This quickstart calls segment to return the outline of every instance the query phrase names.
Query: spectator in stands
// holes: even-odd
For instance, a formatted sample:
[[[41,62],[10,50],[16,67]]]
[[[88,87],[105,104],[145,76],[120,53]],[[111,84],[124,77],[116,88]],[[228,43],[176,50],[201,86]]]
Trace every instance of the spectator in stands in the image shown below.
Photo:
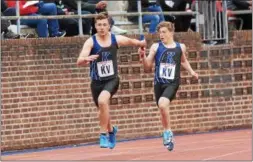
[[[192,2],[192,0],[158,0],[161,7],[164,12],[173,11],[186,11],[190,12],[192,10],[190,10]],[[174,17],[175,16],[166,15],[165,18],[166,21],[174,22],[175,26],[175,32],[185,32],[189,30],[191,23],[191,19],[194,17],[190,15],[186,15],[182,16],[178,15]]]
[[[2,20],[1,18],[1,37],[2,35],[5,40],[5,38],[10,39],[16,39],[20,38],[20,35],[14,33],[10,30],[8,28],[11,24],[9,20]],[[4,16],[6,16],[2,13],[6,11],[8,7],[6,6],[8,5],[6,5],[4,0],[1,0],[1,17],[2,15]]]
[[[60,29],[66,31],[66,36],[74,36],[79,34],[79,26],[78,19],[73,18],[70,18],[66,19],[60,19],[58,20],[60,25]],[[73,12],[67,8],[68,7],[63,4],[62,0],[44,0],[45,3],[55,3],[57,7],[57,15],[66,15],[77,14],[77,11]],[[86,35],[90,35],[91,27],[91,21],[93,21],[89,18],[83,18],[82,22],[83,34]],[[82,14],[91,14],[90,12],[86,11],[82,11]]]
[[[107,3],[106,1],[96,0],[81,0],[81,7],[82,11],[87,11],[93,14],[99,13],[102,12],[107,12]],[[63,4],[71,11],[77,12],[77,1],[71,0],[62,0]],[[111,20],[111,32],[115,34],[126,34],[127,32],[128,31],[119,28],[114,25],[114,22],[112,18]],[[96,33],[95,22],[93,17],[92,20],[92,35]]]
[[[162,14],[158,15],[143,15],[142,18],[142,22],[145,23],[150,23],[149,28],[149,33],[153,34],[156,33],[156,28],[160,22],[164,21],[164,15]],[[141,3],[142,8],[142,12],[162,12],[162,10],[160,6],[157,2],[151,2],[148,0],[142,0]],[[137,12],[138,10],[137,1],[129,0],[128,1],[128,7],[127,11],[130,12]],[[131,21],[137,23],[138,21],[138,16],[128,16],[129,21]]]
[[[9,20],[2,20],[1,18],[1,35],[3,38],[4,39],[19,39],[20,37],[20,35],[14,33],[10,30],[8,28],[11,24]],[[1,13],[1,17],[3,15],[2,11]]]
[[[1,11],[4,16],[16,16],[16,9],[14,8],[8,7],[5,1],[6,0],[1,0]],[[10,20],[11,24],[15,24],[16,22],[16,20]]]
[[[5,11],[8,7],[7,6],[4,0],[1,0],[1,12]]]
[[[47,36],[54,37],[61,37],[65,36],[66,32],[65,31],[61,32],[59,30],[59,24],[57,19],[23,19],[21,22],[22,25],[26,25],[31,27],[35,27],[37,28],[37,32],[39,37],[49,37]],[[39,3],[31,5],[25,6],[26,3],[27,5],[28,0],[23,0],[25,1],[19,1],[20,9],[20,15],[36,16],[39,15],[57,15],[57,9],[55,4],[53,3],[45,3],[41,1],[39,1]],[[8,1],[10,0],[6,1],[8,7],[12,7],[15,8],[16,6],[16,1]],[[49,33],[48,31],[49,29]]]
[[[231,11],[240,10],[252,10],[252,2],[250,1],[233,0],[227,0],[227,6],[228,10],[233,10]],[[245,30],[252,30],[252,14],[244,14],[240,15],[236,15],[236,17],[239,17],[243,19],[243,25],[242,29]]]

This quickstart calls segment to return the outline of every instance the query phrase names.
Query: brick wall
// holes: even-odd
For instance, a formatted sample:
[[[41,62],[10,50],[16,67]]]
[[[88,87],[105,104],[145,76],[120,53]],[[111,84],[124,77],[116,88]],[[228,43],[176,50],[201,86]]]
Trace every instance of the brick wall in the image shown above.
[[[76,67],[76,59],[86,38],[72,37],[74,38],[50,39],[8,40],[2,41],[2,78],[1,132],[2,136],[1,147],[2,151],[61,145],[97,141],[99,132],[97,110],[92,100],[89,86],[88,67],[80,68]],[[248,43],[239,46],[232,43],[224,46],[202,47],[199,35],[192,33],[177,33],[176,40],[186,43],[189,48],[188,57],[192,66],[200,75],[199,81],[192,80],[187,71],[182,71],[182,85],[177,94],[177,99],[173,101],[171,108],[171,120],[172,128],[176,133],[199,132],[232,128],[251,127],[252,83],[252,46]],[[139,60],[136,47],[124,47],[119,50],[119,69],[121,80],[119,91],[111,101],[111,108],[112,122],[119,126],[119,139],[160,135],[162,129],[158,109],[155,105],[153,91],[153,73],[145,74]],[[146,36],[149,44],[157,40],[157,36]],[[233,36],[243,34],[233,32]],[[247,35],[253,32],[246,32]]]

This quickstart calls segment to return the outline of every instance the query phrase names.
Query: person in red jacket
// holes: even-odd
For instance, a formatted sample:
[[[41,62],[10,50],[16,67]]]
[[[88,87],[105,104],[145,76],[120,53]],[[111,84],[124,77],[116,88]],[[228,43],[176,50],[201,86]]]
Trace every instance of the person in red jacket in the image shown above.
[[[36,27],[37,31],[39,37],[49,37],[47,36],[54,37],[61,37],[65,36],[66,32],[60,32],[59,29],[59,24],[57,19],[21,19],[21,25],[26,25],[32,27]],[[24,1],[19,1],[20,10],[20,14],[21,16],[25,15],[28,16],[47,15],[57,15],[57,9],[55,4],[53,3],[44,3],[41,1],[40,1],[36,4],[26,6],[29,1],[27,0],[22,0]],[[10,0],[6,1],[8,7],[12,7],[15,8],[16,6],[16,1],[8,1]]]

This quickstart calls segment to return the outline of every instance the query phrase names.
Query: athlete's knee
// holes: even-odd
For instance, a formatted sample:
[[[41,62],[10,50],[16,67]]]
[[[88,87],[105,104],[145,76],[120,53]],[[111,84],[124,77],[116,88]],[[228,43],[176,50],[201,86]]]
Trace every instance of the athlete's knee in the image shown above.
[[[109,103],[110,102],[105,99],[101,98],[99,98],[98,101],[98,105],[101,109],[102,108],[108,105]]]
[[[100,108],[103,107],[105,107],[109,105],[110,95],[110,93],[106,91],[102,91],[98,98],[98,104]]]
[[[169,107],[170,100],[166,98],[162,97],[161,97],[158,102],[158,107],[163,110],[168,109],[166,108],[170,108]]]

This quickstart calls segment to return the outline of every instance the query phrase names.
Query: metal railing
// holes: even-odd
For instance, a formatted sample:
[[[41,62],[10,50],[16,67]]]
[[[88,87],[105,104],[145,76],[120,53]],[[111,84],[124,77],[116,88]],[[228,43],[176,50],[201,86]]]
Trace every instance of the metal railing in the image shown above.
[[[239,10],[237,11],[230,11],[231,14],[236,15],[250,14],[252,14],[252,10]]]
[[[228,38],[227,34],[228,34],[227,30],[226,5],[222,5],[223,9],[223,11],[222,12],[218,12],[216,6],[216,1],[201,1],[200,3],[200,7],[201,9],[200,14],[202,14],[204,18],[204,23],[201,27],[201,32],[203,35],[203,40],[206,41],[223,40],[228,41],[227,38]]]
[[[77,6],[78,14],[72,15],[64,15],[44,16],[43,15],[37,16],[20,16],[20,12],[19,11],[20,7],[19,5],[19,1],[16,1],[16,16],[2,16],[1,19],[16,20],[17,20],[17,33],[20,34],[20,20],[23,19],[61,19],[76,18],[78,19],[79,31],[79,35],[81,36],[83,35],[82,24],[82,19],[85,18],[93,18],[98,14],[87,14],[83,15],[81,12],[81,1],[77,1]],[[139,29],[140,33],[143,33],[142,19],[142,15],[148,15],[161,14],[161,12],[141,12],[141,1],[139,0],[137,1],[138,5],[138,12],[133,12],[129,13],[123,12],[119,12],[110,14],[110,16],[139,16],[139,21],[138,26],[139,24]],[[180,15],[184,16],[189,15],[198,15],[198,12],[189,12],[183,11],[185,12],[162,12],[162,14],[167,15],[175,15],[173,16]],[[196,21],[196,25],[197,33],[199,28],[198,21]]]
[[[157,15],[159,14],[177,16],[177,15],[184,16],[191,15],[195,16],[196,32],[200,32],[202,36],[203,40],[219,40],[224,39],[228,43],[228,26],[227,15],[226,0],[223,0],[224,5],[223,5],[223,10],[222,15],[218,15],[219,24],[225,24],[223,25],[219,25],[218,29],[218,24],[213,17],[217,17],[215,4],[211,4],[211,6],[207,6],[208,1],[200,1],[196,0],[195,7],[196,11],[190,12],[183,11],[171,12],[141,12],[141,1],[139,0],[137,2],[138,8],[138,12],[124,12],[110,13],[110,16],[138,16],[139,18],[138,25],[140,34],[144,33],[143,32],[142,15]],[[78,19],[79,33],[80,36],[83,36],[83,32],[82,19],[85,18],[93,18],[98,14],[87,14],[83,15],[81,11],[81,1],[77,1],[77,14],[71,15],[62,15],[46,16],[42,15],[38,16],[20,16],[19,7],[20,9],[19,2],[20,1],[16,1],[16,16],[2,16],[1,19],[17,20],[17,33],[20,34],[20,21],[23,19],[64,19],[73,18]],[[247,10],[242,11],[231,11],[230,13],[235,15],[244,14],[248,14],[253,11]],[[201,19],[206,20],[202,26],[202,31],[200,31]],[[215,3],[215,1],[211,1],[211,3]],[[218,37],[218,32],[220,34]],[[210,0],[209,3],[210,5]]]
[[[64,15],[46,16],[42,15],[38,16],[2,16],[1,19],[16,20],[20,18],[21,19],[59,19],[76,18],[81,18],[82,21],[82,18],[92,18],[96,17],[97,14],[86,14],[84,15]],[[191,15],[195,15],[198,13],[196,12],[162,12],[165,15],[184,15],[182,16]],[[140,14],[137,12],[125,13],[127,12],[120,12],[116,13],[111,13],[110,16],[139,16]],[[161,12],[143,12],[142,11],[141,15],[147,15],[161,14]]]
[[[220,12],[217,11],[216,4],[217,1],[199,1],[200,5],[200,15],[203,16],[204,22],[204,23],[200,25],[201,27],[201,31],[202,39],[205,41],[215,41],[224,40],[225,44],[229,42],[228,21],[228,15],[227,2],[226,0],[222,0],[222,11]],[[252,10],[241,10],[239,11],[230,11],[230,13],[234,15],[245,14],[252,14]]]

